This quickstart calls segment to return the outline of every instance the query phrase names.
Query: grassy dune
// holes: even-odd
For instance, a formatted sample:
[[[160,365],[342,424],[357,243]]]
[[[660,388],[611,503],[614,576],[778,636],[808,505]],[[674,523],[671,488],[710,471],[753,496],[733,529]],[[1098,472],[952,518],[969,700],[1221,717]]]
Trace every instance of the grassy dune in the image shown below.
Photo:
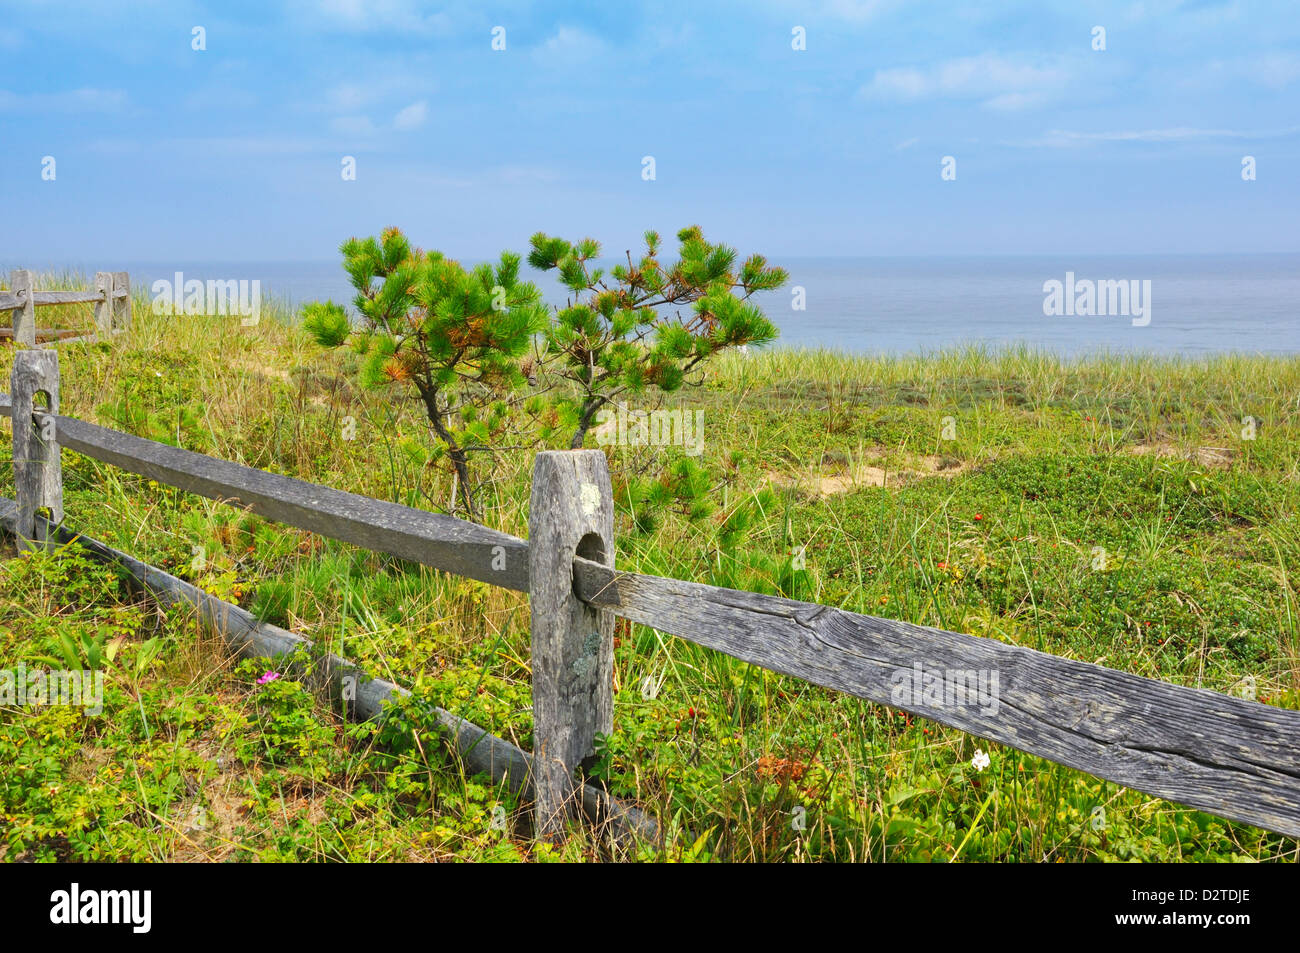
[[[665,406],[704,411],[704,452],[693,459],[677,447],[609,447],[620,511],[617,563],[623,568],[766,592],[972,633],[1187,685],[1242,692],[1283,708],[1300,706],[1300,531],[1300,359],[1228,356],[1198,361],[1100,356],[1071,362],[1033,352],[964,350],[900,359],[785,351],[730,356]],[[7,859],[593,859],[601,855],[579,826],[564,846],[536,847],[514,826],[517,804],[442,758],[418,709],[375,727],[344,724],[288,677],[258,686],[266,666],[235,666],[185,617],[125,596],[110,573],[68,553],[0,562],[0,660],[58,659],[61,634],[113,647],[102,718],[63,708],[0,709],[0,855]],[[666,635],[619,622],[615,727],[601,768],[613,787],[657,812],[669,835],[638,853],[645,860],[1295,860],[1297,842],[1216,819],[892,710],[764,672]],[[67,523],[315,639],[527,748],[530,744],[528,614],[524,597],[312,537],[64,452]],[[228,318],[154,316],[140,297],[133,332],[108,342],[61,344],[62,412],[216,456],[385,499],[441,511],[451,498],[451,476],[429,462],[428,424],[404,395],[357,391],[345,369],[351,353],[321,351],[272,306],[255,329]],[[531,450],[480,461],[484,523],[526,536]],[[0,426],[0,480],[11,497],[8,423]],[[89,321],[88,309],[67,308],[60,322]],[[13,350],[0,347],[0,373],[7,382]],[[977,748],[991,755],[985,771],[971,765]]]

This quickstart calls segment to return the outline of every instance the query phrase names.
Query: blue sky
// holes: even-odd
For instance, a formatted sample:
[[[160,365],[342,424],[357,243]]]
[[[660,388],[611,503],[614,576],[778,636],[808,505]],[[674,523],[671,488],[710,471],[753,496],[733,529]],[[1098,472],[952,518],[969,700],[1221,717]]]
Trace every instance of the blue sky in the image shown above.
[[[4,213],[0,258],[7,261],[328,259],[342,239],[397,223],[420,244],[470,259],[524,246],[534,230],[599,238],[608,252],[634,247],[642,230],[700,223],[710,237],[773,255],[1300,251],[1300,18],[1295,1],[989,2],[924,3],[883,0],[429,3],[400,0],[109,3],[6,0],[0,31],[0,164]],[[342,180],[342,156],[356,157],[356,181]],[[1241,161],[1256,157],[1257,180],[1242,181]],[[956,158],[956,180],[940,178],[943,156]],[[1106,51],[1092,50],[1094,26],[1106,29]],[[41,179],[43,157],[55,158],[55,180]],[[806,31],[806,50],[791,49],[795,26]],[[195,26],[205,29],[206,50],[191,49]],[[644,156],[654,156],[656,179],[642,179]],[[505,27],[505,51],[491,49],[496,26]]]

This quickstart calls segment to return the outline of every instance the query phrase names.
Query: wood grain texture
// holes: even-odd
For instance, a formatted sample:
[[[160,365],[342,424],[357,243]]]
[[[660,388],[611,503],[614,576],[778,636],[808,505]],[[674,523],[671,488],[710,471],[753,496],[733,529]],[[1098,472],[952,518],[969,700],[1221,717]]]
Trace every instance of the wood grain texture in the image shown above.
[[[12,309],[12,322],[14,339],[17,343],[32,347],[36,342],[35,304],[34,295],[34,276],[30,270],[12,270],[10,280],[10,287],[15,303]]]
[[[192,607],[205,627],[223,638],[230,650],[241,657],[271,659],[313,646],[311,639],[259,620],[240,607],[222,601],[184,581],[91,538],[81,536],[62,527],[43,527],[62,544],[75,542],[100,561],[119,566],[139,586],[164,605]],[[532,757],[517,747],[454,713],[433,705],[432,711],[445,730],[446,746],[463,761],[467,775],[485,774],[527,800],[532,798]],[[409,697],[410,691],[389,681],[371,677],[353,663],[331,653],[323,656],[318,671],[321,684],[350,716],[365,720],[383,718],[384,707],[395,699]],[[631,803],[612,797],[596,786],[584,785],[580,797],[587,819],[617,840],[657,843],[661,834],[656,820]],[[13,535],[17,520],[16,503],[0,497],[0,529]]]
[[[58,291],[35,291],[34,296],[34,307],[85,303],[102,303],[104,299],[103,291],[92,290]]]
[[[85,303],[104,304],[106,300],[99,284],[99,275],[112,273],[97,273],[94,290],[82,291],[36,291],[33,295],[33,307],[40,307],[67,304]],[[0,311],[9,310],[19,307],[23,300],[12,291],[0,291]],[[113,292],[113,298],[126,298],[126,292]]]
[[[35,335],[37,346],[54,342],[63,343],[87,339],[80,330],[69,328],[52,328],[37,326]],[[0,341],[8,341],[14,339],[14,330],[10,327],[0,327]]]
[[[540,451],[534,461],[529,524],[529,559],[533,709],[537,828],[542,837],[559,837],[574,799],[574,770],[595,757],[595,736],[612,732],[613,616],[583,603],[573,592],[572,564],[576,552],[612,568],[614,507],[607,461],[599,450]]]
[[[382,501],[251,468],[128,435],[62,415],[56,419],[61,446],[168,485],[244,508],[267,518],[359,546],[518,591],[528,589],[528,543],[516,537],[451,517]],[[0,413],[10,413],[9,405],[0,402]]]
[[[130,292],[129,272],[122,271],[113,273],[114,283],[114,303],[113,326],[118,329],[127,330],[131,327],[132,319],[132,304]]]
[[[63,519],[63,494],[59,444],[54,423],[59,403],[59,376],[57,351],[42,349],[20,351],[15,354],[11,377],[11,390],[14,410],[13,453],[17,506],[17,533],[22,551],[29,551],[43,547],[43,540],[36,527],[35,514],[46,509],[56,524]],[[35,399],[40,392],[48,395],[48,412],[42,412]]]
[[[573,590],[590,605],[766,668],[865,699],[902,709],[1150,794],[1294,837],[1300,837],[1300,714],[1202,689],[1186,688],[990,640],[763,595],[623,572],[578,556],[573,561]],[[462,534],[476,553],[465,573],[440,548],[437,562],[414,553],[425,529],[408,533],[399,546],[387,533],[397,511],[410,512],[418,525],[431,515],[314,486],[256,471],[165,447],[65,418],[58,418],[64,445],[135,472],[190,489],[200,480],[194,469],[213,468],[200,494],[261,500],[264,516],[515,589],[528,589],[530,550],[526,542],[504,536],[508,571],[492,572],[483,528],[441,516],[460,527],[427,529],[455,550]],[[382,517],[363,510],[339,515],[344,499],[387,509]],[[311,514],[319,504],[329,512],[317,522]],[[0,394],[0,414],[11,406]]]
[[[114,308],[113,295],[114,275],[110,272],[97,272],[94,281],[94,288],[101,297],[95,304],[94,314],[97,333],[104,333],[111,332],[113,325],[113,312]]]
[[[912,713],[1165,799],[1300,838],[1300,713],[1207,690],[1183,687],[992,640],[775,597],[647,576],[620,573],[584,560],[575,560],[575,590],[586,600],[618,615],[762,667]]]

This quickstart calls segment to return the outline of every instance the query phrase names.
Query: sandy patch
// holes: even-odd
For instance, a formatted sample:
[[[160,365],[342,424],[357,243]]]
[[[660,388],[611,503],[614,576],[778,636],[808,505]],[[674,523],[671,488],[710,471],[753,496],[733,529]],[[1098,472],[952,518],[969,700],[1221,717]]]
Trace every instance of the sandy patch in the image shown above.
[[[950,478],[968,470],[968,466],[952,458],[928,455],[909,458],[908,466],[887,468],[865,463],[856,465],[850,470],[829,473],[820,468],[807,468],[791,472],[766,471],[767,481],[776,486],[793,489],[821,498],[848,493],[869,487],[886,488],[897,488],[927,477],[938,476]],[[869,455],[874,459],[879,459],[880,453],[876,452]]]
[[[1205,469],[1226,469],[1230,467],[1235,454],[1234,449],[1219,447],[1201,447],[1191,448],[1181,447],[1166,441],[1134,445],[1126,449],[1129,454],[1137,456],[1150,456],[1159,459],[1174,459],[1190,461]]]
[[[291,377],[289,370],[283,367],[261,364],[247,359],[239,358],[228,361],[231,367],[267,377],[274,377],[288,382]]]

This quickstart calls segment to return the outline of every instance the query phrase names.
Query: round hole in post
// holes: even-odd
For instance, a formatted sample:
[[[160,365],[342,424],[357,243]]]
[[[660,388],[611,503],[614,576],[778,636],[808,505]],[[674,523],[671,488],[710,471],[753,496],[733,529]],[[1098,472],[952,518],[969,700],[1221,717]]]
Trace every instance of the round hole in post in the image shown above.
[[[37,514],[44,510],[49,512],[48,522],[56,524],[63,521],[62,479],[56,421],[59,404],[59,377],[57,352],[51,349],[25,349],[15,354],[10,384],[12,405],[13,453],[17,514],[17,534],[22,552],[47,547],[43,532],[37,533],[37,526],[45,527],[46,523],[37,521]]]
[[[603,565],[607,564],[604,541],[598,533],[587,533],[578,543],[574,555]],[[577,596],[576,580],[574,580],[574,592]]]
[[[595,754],[595,736],[612,731],[613,615],[584,603],[573,591],[573,558],[577,555],[612,566],[614,507],[607,462],[602,450],[542,451],[535,459],[529,523],[529,563],[534,732],[533,778],[538,836],[549,839],[561,837],[566,819],[580,803],[573,776],[576,769]]]

